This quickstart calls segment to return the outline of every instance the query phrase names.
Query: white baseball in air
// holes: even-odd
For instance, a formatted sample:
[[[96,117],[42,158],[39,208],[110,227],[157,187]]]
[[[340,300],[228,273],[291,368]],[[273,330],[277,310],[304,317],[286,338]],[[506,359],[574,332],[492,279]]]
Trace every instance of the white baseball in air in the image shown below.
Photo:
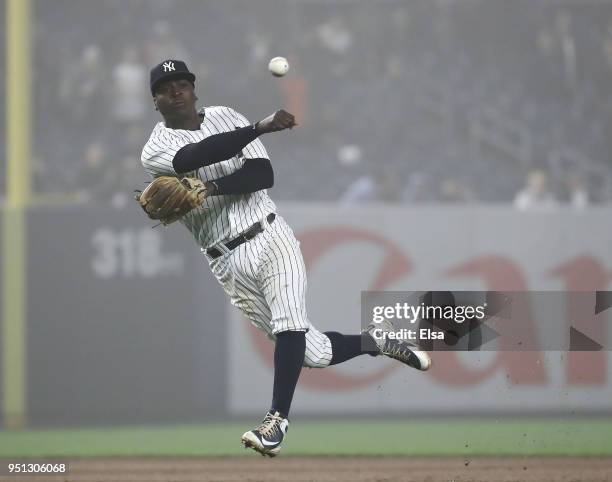
[[[274,76],[281,77],[287,73],[289,69],[289,64],[286,58],[282,57],[275,57],[270,60],[268,65],[268,69]]]

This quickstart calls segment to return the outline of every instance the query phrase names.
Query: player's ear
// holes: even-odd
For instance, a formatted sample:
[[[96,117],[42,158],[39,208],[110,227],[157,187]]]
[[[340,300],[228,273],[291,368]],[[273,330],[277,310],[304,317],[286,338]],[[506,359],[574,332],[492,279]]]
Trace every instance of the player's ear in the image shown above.
[[[157,101],[155,97],[153,99],[153,103],[156,111],[159,111],[157,104]]]

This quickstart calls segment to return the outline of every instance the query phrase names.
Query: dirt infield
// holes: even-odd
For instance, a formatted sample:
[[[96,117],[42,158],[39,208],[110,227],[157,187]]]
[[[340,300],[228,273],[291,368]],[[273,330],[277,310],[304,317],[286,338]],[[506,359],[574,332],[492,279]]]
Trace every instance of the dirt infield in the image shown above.
[[[612,458],[475,458],[471,459],[455,458],[433,458],[310,457],[269,459],[254,455],[250,457],[185,459],[141,458],[136,459],[126,458],[81,460],[71,462],[69,475],[61,477],[38,476],[34,477],[0,477],[1,480],[41,482],[45,480],[77,482],[235,482],[306,481],[329,482],[349,481],[354,482],[439,482],[466,482],[470,481],[497,482],[523,481],[528,482],[595,482],[612,481]]]

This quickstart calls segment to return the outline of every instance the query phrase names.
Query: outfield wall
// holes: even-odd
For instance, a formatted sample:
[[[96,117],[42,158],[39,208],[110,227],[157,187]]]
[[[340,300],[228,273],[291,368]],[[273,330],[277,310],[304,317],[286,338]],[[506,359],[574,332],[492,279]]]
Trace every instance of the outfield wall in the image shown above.
[[[283,211],[301,241],[309,276],[308,309],[311,322],[320,329],[356,333],[360,328],[359,293],[363,290],[470,290],[547,291],[606,290],[610,279],[612,235],[609,208],[585,212],[559,211],[519,213],[507,207],[433,207],[406,208],[374,206],[356,209],[331,209],[327,206],[294,206]],[[362,357],[350,363],[322,371],[306,370],[299,385],[294,406],[302,413],[350,412],[473,413],[525,412],[531,413],[612,411],[612,359],[607,352],[578,353],[525,351],[521,352],[437,353],[434,357],[434,368],[426,374],[410,371],[392,361]],[[272,346],[246,324],[237,311],[231,309],[228,361],[230,367],[229,402],[232,413],[255,413],[270,400],[266,390],[254,391],[250,385],[268,387],[272,374]],[[560,306],[558,322],[571,326],[566,309]],[[540,328],[534,312],[536,330]]]
[[[188,233],[180,226],[153,229],[136,205],[122,210],[82,207],[33,208],[28,215],[27,411],[30,425],[96,424],[203,421],[232,414],[262,414],[270,399],[272,343],[250,326],[228,302]],[[607,289],[611,270],[612,210],[603,208],[580,212],[567,211],[518,213],[507,207],[468,207],[450,206],[338,208],[334,205],[279,205],[300,240],[309,275],[308,308],[310,318],[319,329],[356,333],[360,330],[359,307],[361,290],[552,290]],[[434,370],[424,375],[383,359],[363,357],[341,366],[323,370],[304,370],[294,405],[300,413],[403,414],[440,413],[588,413],[612,411],[612,362],[608,353],[525,352],[507,353],[482,352],[478,353],[437,353]]]
[[[197,420],[217,415],[225,404],[225,374],[216,361],[224,357],[225,332],[223,319],[226,312],[221,291],[187,232],[178,226],[168,229],[153,226],[135,204],[124,210],[82,207],[33,209],[28,215],[28,306],[27,383],[29,420],[34,424],[175,422]],[[214,318],[215,323],[203,323]]]

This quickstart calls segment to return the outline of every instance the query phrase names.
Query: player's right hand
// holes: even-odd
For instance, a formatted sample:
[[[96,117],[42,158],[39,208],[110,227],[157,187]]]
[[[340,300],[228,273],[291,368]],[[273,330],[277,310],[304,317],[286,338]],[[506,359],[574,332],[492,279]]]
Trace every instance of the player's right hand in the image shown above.
[[[292,114],[282,109],[277,111],[273,114],[256,123],[255,128],[258,134],[262,134],[267,133],[280,131],[288,128],[290,129],[297,125],[295,118]]]

